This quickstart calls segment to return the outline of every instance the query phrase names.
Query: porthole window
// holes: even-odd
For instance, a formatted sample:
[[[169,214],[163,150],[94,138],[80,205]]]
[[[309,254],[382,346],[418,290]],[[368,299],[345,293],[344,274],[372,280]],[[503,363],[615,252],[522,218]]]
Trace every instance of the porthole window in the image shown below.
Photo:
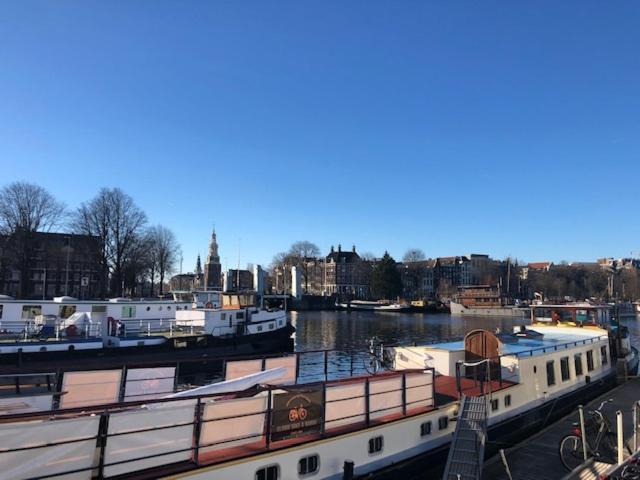
[[[499,405],[498,398],[493,398],[495,399],[491,399],[491,410],[493,411],[497,411],[499,407]]]
[[[150,306],[147,306],[146,309],[146,311],[150,311]]]
[[[379,436],[369,439],[368,446],[368,453],[371,454],[375,454],[381,452],[383,448],[383,438],[382,436]]]
[[[509,394],[504,396],[504,405],[505,407],[509,407],[511,404],[511,395]]]
[[[257,326],[257,331],[260,332],[264,329],[263,328],[262,326]]]
[[[438,419],[438,426],[439,430],[443,430],[447,428],[448,426],[448,418],[447,416],[443,416]]]
[[[171,310],[171,306],[167,306],[167,310]]]
[[[311,475],[317,472],[319,468],[319,455],[312,455],[310,456],[304,457],[299,460],[298,467],[298,472],[299,476]]]
[[[534,374],[538,373],[537,372],[537,366],[535,365],[534,364],[533,369]]]
[[[162,306],[159,306],[158,310],[161,311],[162,310]]]
[[[420,426],[420,433],[421,437],[423,437],[431,434],[432,424],[431,420],[426,422],[423,422]]]
[[[271,465],[256,471],[255,480],[277,480],[280,478],[279,473],[279,467],[276,465]]]

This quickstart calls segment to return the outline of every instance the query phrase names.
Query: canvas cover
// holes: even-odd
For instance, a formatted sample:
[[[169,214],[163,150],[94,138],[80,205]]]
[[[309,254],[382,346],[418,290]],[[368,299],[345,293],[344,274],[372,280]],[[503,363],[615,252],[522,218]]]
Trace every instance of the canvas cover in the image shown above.
[[[140,408],[139,410],[110,414],[108,429],[108,435],[128,433],[109,437],[105,450],[105,477],[110,477],[130,472],[159,466],[181,461],[186,461],[192,458],[192,452],[195,411],[195,400],[179,402],[180,406],[164,405],[158,408],[150,409]],[[142,460],[136,460],[153,455],[158,455]],[[126,462],[113,465],[109,465],[116,462]],[[155,430],[135,432],[147,429]],[[160,429],[157,427],[170,427]]]
[[[61,397],[60,402],[60,408],[69,408],[90,406],[117,402],[119,397],[122,374],[122,369],[115,370],[101,370],[68,372],[64,372],[62,390],[64,393]]]
[[[12,423],[0,425],[0,479],[17,480],[38,477],[63,472],[95,467],[96,440],[100,419],[99,415],[79,418],[50,421],[41,421]],[[55,477],[74,480],[91,479],[93,470],[86,471]],[[59,445],[45,446],[49,443],[58,443],[71,440],[81,440],[76,442]],[[14,452],[1,451],[25,447],[36,447],[31,449]]]

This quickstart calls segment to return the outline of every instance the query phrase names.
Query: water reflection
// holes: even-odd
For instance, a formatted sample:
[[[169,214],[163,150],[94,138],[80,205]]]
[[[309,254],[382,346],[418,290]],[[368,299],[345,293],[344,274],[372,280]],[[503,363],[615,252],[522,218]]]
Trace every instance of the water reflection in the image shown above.
[[[321,349],[334,349],[347,351],[358,350],[366,350],[368,338],[379,336],[385,344],[418,342],[419,343],[450,339],[463,336],[471,330],[480,328],[493,331],[497,328],[506,331],[512,331],[512,327],[523,323],[521,319],[513,318],[453,317],[446,314],[395,313],[325,311],[321,312],[291,312],[291,318],[296,330],[294,337],[296,351],[303,351]]]

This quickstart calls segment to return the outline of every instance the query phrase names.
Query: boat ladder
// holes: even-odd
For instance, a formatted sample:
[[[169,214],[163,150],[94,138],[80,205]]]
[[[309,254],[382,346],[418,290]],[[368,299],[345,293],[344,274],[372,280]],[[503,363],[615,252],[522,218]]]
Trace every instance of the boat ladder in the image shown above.
[[[482,396],[473,397],[463,396],[455,430],[450,447],[444,474],[442,480],[480,480],[484,458],[484,451],[487,432],[487,417],[486,398]]]

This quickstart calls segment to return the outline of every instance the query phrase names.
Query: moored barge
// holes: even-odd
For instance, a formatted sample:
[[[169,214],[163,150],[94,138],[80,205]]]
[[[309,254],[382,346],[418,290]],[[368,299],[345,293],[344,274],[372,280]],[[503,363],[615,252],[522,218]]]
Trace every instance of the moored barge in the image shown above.
[[[397,467],[422,469],[442,462],[453,432],[462,397],[477,396],[486,400],[489,441],[512,442],[574,408],[576,404],[609,389],[616,383],[616,362],[628,362],[630,369],[637,367],[637,356],[623,332],[597,323],[599,306],[585,306],[561,318],[533,315],[531,326],[516,330],[513,336],[478,330],[469,333],[463,341],[389,348],[381,361],[388,368],[374,375],[347,374],[345,378],[327,376],[327,352],[324,356],[325,380],[304,383],[298,380],[305,369],[297,363],[301,354],[274,359],[248,359],[227,364],[226,373],[229,380],[282,367],[288,372],[285,381],[217,395],[127,401],[65,409],[0,416],[0,435],[5,439],[0,450],[0,470],[16,478],[63,476],[67,478],[204,478],[208,479],[253,478],[265,480],[306,478],[342,478],[345,466],[353,465],[355,475],[397,475]],[[79,397],[71,390],[56,393],[63,399],[67,394]],[[66,382],[71,387],[79,382]]]

